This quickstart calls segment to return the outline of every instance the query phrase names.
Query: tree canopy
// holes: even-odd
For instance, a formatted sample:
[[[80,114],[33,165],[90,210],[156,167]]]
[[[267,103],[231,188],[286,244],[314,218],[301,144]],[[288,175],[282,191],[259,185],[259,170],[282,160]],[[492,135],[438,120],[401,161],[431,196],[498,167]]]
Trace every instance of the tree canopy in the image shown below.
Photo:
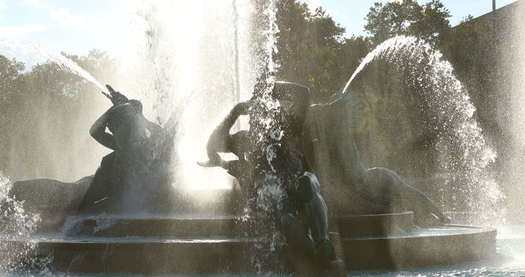
[[[452,16],[440,0],[433,0],[425,4],[421,4],[415,0],[403,0],[401,1],[392,1],[385,4],[377,2],[371,7],[366,19],[365,29],[370,36],[374,44],[378,44],[387,39],[397,35],[413,35],[427,40],[436,46],[440,39],[450,28],[450,23],[448,19]]]

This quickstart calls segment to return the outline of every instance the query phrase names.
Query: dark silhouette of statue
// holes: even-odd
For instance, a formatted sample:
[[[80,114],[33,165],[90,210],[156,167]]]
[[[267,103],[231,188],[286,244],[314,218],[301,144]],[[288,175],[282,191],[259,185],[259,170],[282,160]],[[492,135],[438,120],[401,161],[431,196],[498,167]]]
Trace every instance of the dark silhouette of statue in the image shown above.
[[[92,126],[89,133],[97,142],[114,151],[104,157],[80,206],[80,213],[130,213],[140,211],[146,211],[154,205],[155,195],[161,194],[162,185],[168,182],[167,163],[170,159],[165,154],[170,152],[170,140],[175,135],[170,131],[166,130],[145,118],[142,112],[142,105],[140,101],[134,99],[130,100],[122,94],[114,90],[108,84],[107,88],[111,92],[110,98],[113,104]]]
[[[415,223],[421,226],[444,225],[450,221],[425,194],[404,182],[398,174],[386,168],[374,168],[366,169],[362,164],[352,131],[352,94],[336,95],[331,103],[311,105],[308,88],[293,83],[277,82],[272,92],[274,98],[278,100],[282,108],[282,115],[279,123],[284,131],[279,144],[273,151],[276,155],[270,165],[286,183],[287,198],[280,219],[281,229],[291,247],[308,256],[317,263],[327,265],[335,258],[328,236],[327,207],[320,190],[330,201],[331,207],[335,207],[337,212],[354,213],[384,213],[409,210],[415,213]],[[243,130],[230,135],[230,130],[240,115],[258,116],[249,111],[255,99],[237,104],[210,137],[207,149],[210,160],[200,164],[204,166],[219,166],[227,169],[229,173],[237,178],[244,187],[255,183],[265,169],[259,165],[267,163],[264,159],[254,160],[253,152],[261,148],[254,145],[253,132]],[[231,161],[223,161],[219,155],[220,151],[234,153],[239,159]]]
[[[242,131],[230,134],[230,130],[240,115],[249,115],[251,122],[257,115],[254,111],[255,99],[237,104],[211,135],[207,147],[207,152],[210,160],[199,164],[203,166],[219,166],[225,168],[230,174],[238,179],[243,189],[262,185],[266,168],[271,168],[277,175],[284,186],[285,196],[282,209],[276,217],[279,228],[284,235],[293,256],[301,256],[322,271],[328,271],[331,277],[335,274],[344,274],[342,262],[337,258],[328,232],[328,208],[321,194],[319,183],[314,173],[310,169],[305,158],[304,147],[303,126],[310,101],[310,93],[308,88],[297,84],[285,82],[276,82],[271,93],[273,98],[279,101],[281,108],[279,116],[279,125],[282,129],[283,134],[278,144],[261,146],[255,143],[256,130]],[[253,153],[259,150],[273,148],[274,157],[270,160]],[[231,161],[223,161],[219,155],[220,152],[234,153],[239,159]]]
[[[352,94],[338,95],[329,103],[310,106],[305,125],[305,135],[307,139],[308,158],[315,172],[320,178],[325,187],[324,192],[337,208],[338,212],[363,213],[385,213],[408,210],[414,212],[416,224],[422,226],[442,225],[450,221],[441,211],[427,196],[417,189],[405,183],[397,173],[387,168],[372,168],[366,169],[363,165],[352,132]]]

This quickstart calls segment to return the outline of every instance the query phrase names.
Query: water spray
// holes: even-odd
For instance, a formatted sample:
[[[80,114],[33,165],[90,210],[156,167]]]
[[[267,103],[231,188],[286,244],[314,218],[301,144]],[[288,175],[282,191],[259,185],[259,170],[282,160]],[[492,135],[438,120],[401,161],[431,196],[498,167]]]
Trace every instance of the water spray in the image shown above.
[[[60,69],[65,70],[82,78],[99,88],[104,90],[104,86],[89,73],[72,60],[63,55],[47,49],[41,46],[28,42],[4,38],[0,38],[0,54],[8,58],[14,59],[18,59],[26,63],[26,64],[35,65],[39,63],[52,62],[56,64]]]

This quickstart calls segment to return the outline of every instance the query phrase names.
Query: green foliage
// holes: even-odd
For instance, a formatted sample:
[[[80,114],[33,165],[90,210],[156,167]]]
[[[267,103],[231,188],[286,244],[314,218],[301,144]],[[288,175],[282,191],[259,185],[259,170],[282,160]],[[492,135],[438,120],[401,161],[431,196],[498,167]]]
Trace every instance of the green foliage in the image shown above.
[[[369,33],[374,44],[378,44],[396,35],[413,35],[424,39],[435,45],[439,43],[440,39],[450,28],[450,23],[448,19],[451,16],[449,12],[439,0],[433,0],[422,5],[415,0],[404,0],[400,1],[394,1],[384,4],[380,2],[376,2],[367,15],[366,20],[365,30]]]
[[[343,43],[344,28],[338,25],[321,7],[312,13],[306,5],[293,0],[284,0],[279,2],[278,23],[280,32],[279,34],[277,59],[281,66],[279,73],[279,78],[306,84],[316,91],[315,97],[318,101],[326,99],[339,88],[340,84],[334,81],[340,74],[340,54]]]
[[[17,93],[16,89],[18,86],[20,72],[24,71],[24,65],[16,60],[11,61],[4,57],[0,55],[0,90],[2,93],[0,96],[0,103],[7,103],[13,101],[13,96]]]
[[[279,32],[277,60],[281,65],[278,78],[302,83],[311,87],[314,92],[314,101],[319,102],[327,101],[333,93],[338,92],[359,64],[361,59],[377,44],[395,35],[413,35],[427,40],[434,45],[438,45],[443,37],[447,35],[450,29],[450,24],[448,20],[450,13],[439,0],[434,0],[424,4],[420,4],[415,0],[405,0],[386,3],[375,3],[367,16],[365,30],[371,35],[368,37],[354,36],[350,38],[344,38],[344,29],[338,24],[321,7],[312,12],[307,5],[296,0],[280,0],[278,4],[278,20]]]
[[[374,3],[374,6],[370,8],[370,10],[366,18],[367,22],[364,29],[372,36],[372,40],[377,44],[395,35],[402,34],[407,34],[409,28],[412,23],[417,22],[418,18],[421,13],[421,8],[417,1],[411,0],[404,0],[401,2],[393,1],[386,4],[379,2]]]

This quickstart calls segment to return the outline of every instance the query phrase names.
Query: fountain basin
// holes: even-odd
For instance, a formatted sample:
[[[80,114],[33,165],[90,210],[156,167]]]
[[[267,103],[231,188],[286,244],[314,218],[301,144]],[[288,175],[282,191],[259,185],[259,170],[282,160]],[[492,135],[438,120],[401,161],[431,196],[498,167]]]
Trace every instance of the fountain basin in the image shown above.
[[[339,229],[338,230],[342,237],[349,238],[368,236],[384,236],[402,234],[412,231],[414,214],[412,211],[405,211],[405,212],[382,214],[343,214],[335,216],[335,220]]]
[[[98,273],[123,273],[150,274],[197,274],[231,272],[244,272],[250,270],[250,250],[256,239],[248,238],[213,238],[209,237],[177,238],[132,237],[120,238],[82,237],[74,238],[61,238],[55,235],[47,235],[32,239],[37,245],[38,255],[45,256],[50,255],[54,258],[49,266],[51,270],[59,272]],[[1,241],[12,249],[23,248],[27,241],[16,239],[5,239]]]
[[[344,251],[346,265],[349,270],[359,270],[382,269],[394,270],[418,267],[455,264],[492,258],[496,252],[496,229],[455,225],[447,225],[442,227],[424,228],[415,228],[409,233],[397,235],[348,238],[341,238]]]
[[[248,225],[239,220],[233,216],[220,216],[196,218],[194,217],[108,217],[95,216],[91,217],[71,217],[66,224],[64,232],[68,237],[75,236],[114,237],[132,236],[133,237],[195,237],[240,236],[245,235],[248,231]]]
[[[247,223],[242,222],[231,216],[213,218],[169,217],[138,218],[124,217],[94,217],[76,218],[77,229],[73,228],[61,233],[44,233],[36,235],[29,240],[6,235],[0,238],[1,243],[10,246],[4,249],[22,248],[30,241],[36,244],[39,255],[48,255],[53,257],[50,267],[53,271],[64,272],[95,273],[179,274],[234,273],[257,271],[252,262],[257,238],[250,235]],[[426,228],[420,228],[408,224],[412,218],[411,212],[393,214],[371,215],[346,215],[338,220],[339,226],[350,230],[353,225],[357,231],[352,232],[332,233],[333,240],[338,254],[344,259],[348,270],[397,269],[454,264],[491,258],[495,253],[496,231],[490,228],[454,225]],[[375,227],[364,228],[358,224],[370,224]]]

